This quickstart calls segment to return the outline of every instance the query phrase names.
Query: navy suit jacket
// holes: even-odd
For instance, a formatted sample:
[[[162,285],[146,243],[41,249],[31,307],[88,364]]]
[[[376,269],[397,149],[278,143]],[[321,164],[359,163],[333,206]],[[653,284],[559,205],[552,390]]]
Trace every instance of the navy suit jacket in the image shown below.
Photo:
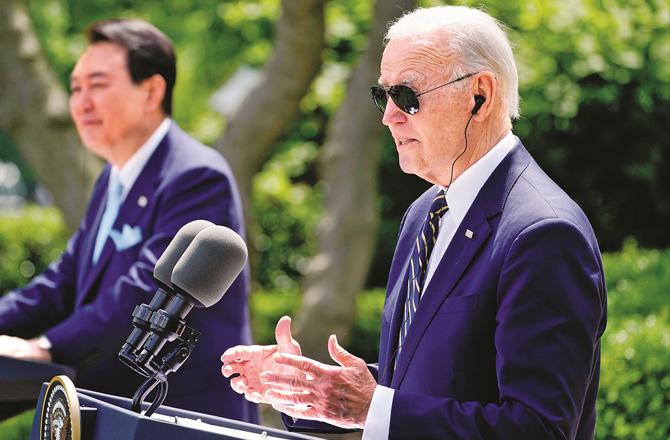
[[[0,299],[0,333],[28,338],[44,333],[53,345],[51,352],[55,362],[73,366],[77,369],[76,386],[130,398],[143,379],[118,360],[117,354],[132,328],[131,313],[137,304],[150,302],[157,287],[152,275],[155,263],[179,229],[192,220],[203,219],[229,227],[244,237],[242,206],[231,170],[220,154],[192,139],[172,122],[171,128],[152,155],[124,200],[112,229],[121,232],[125,224],[141,229],[142,241],[125,249],[117,249],[113,239],[108,239],[96,264],[92,264],[92,254],[99,223],[104,210],[110,169],[108,164],[97,181],[85,216],[60,258],[27,286],[9,293]],[[249,274],[246,268],[218,304],[206,309],[194,309],[187,317],[188,324],[203,334],[187,363],[169,377],[169,392],[165,404],[191,410],[252,422],[258,421],[257,408],[232,390],[220,371],[220,354],[231,346],[251,343],[247,298],[249,287]]]
[[[590,439],[594,437],[600,354],[600,340],[606,325],[606,289],[600,253],[593,230],[581,209],[541,170],[519,141],[485,183],[457,230],[426,289],[405,340],[395,371],[392,372],[403,311],[410,251],[439,187],[433,186],[411,205],[403,219],[389,277],[382,321],[379,364],[373,368],[380,384],[395,389],[391,414],[389,439]],[[314,428],[318,425],[299,421],[295,427]],[[472,231],[471,239],[464,233]]]

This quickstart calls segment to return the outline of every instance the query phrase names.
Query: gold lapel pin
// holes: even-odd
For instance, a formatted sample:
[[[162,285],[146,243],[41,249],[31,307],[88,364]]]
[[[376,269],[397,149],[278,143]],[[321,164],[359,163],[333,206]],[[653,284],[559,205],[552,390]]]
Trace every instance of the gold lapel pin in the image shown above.
[[[472,239],[474,235],[474,232],[472,230],[468,229],[466,229],[465,234],[466,237],[470,239]]]
[[[137,203],[138,205],[143,208],[147,206],[148,202],[148,200],[146,196],[142,195],[138,198]]]

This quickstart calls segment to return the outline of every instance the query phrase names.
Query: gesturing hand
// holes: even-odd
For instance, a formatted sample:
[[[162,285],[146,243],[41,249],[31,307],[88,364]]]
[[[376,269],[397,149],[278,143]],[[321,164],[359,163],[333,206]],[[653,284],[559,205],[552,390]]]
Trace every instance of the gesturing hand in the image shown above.
[[[338,344],[335,334],[330,336],[328,343],[328,349],[331,357],[340,367],[324,364],[308,358],[292,354],[277,353],[273,356],[276,363],[294,369],[292,372],[266,371],[261,374],[261,381],[266,390],[265,399],[273,404],[274,408],[292,417],[322,421],[346,428],[364,428],[371,400],[377,383],[363,360],[349,353]]]
[[[263,346],[259,345],[231,347],[222,354],[221,359],[224,364],[221,370],[224,377],[229,377],[234,374],[240,375],[231,379],[231,387],[237,392],[244,395],[247,400],[258,403],[270,403],[264,396],[266,388],[259,379],[261,372],[270,370],[281,372],[288,372],[293,369],[275,363],[273,356],[278,353],[287,353],[297,355],[301,355],[300,345],[292,336],[290,327],[291,323],[291,317],[285,316],[278,321],[275,331],[276,345],[269,345]]]

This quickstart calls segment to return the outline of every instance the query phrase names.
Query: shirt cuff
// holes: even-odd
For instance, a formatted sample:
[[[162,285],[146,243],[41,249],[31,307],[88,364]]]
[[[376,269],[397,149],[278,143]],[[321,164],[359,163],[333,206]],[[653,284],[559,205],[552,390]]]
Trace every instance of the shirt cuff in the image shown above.
[[[375,389],[366,420],[363,433],[362,440],[383,439],[388,439],[390,423],[391,412],[394,394],[394,389],[378,385]]]
[[[45,335],[42,335],[35,339],[35,341],[38,347],[44,350],[50,351],[52,349],[52,345],[50,341]]]

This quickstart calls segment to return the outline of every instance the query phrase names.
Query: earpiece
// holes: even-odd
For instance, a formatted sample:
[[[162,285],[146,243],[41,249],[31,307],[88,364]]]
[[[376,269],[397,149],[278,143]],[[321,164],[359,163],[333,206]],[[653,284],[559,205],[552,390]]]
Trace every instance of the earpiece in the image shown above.
[[[471,111],[471,114],[474,115],[477,113],[486,100],[486,98],[482,95],[476,95],[474,96],[475,104]]]

